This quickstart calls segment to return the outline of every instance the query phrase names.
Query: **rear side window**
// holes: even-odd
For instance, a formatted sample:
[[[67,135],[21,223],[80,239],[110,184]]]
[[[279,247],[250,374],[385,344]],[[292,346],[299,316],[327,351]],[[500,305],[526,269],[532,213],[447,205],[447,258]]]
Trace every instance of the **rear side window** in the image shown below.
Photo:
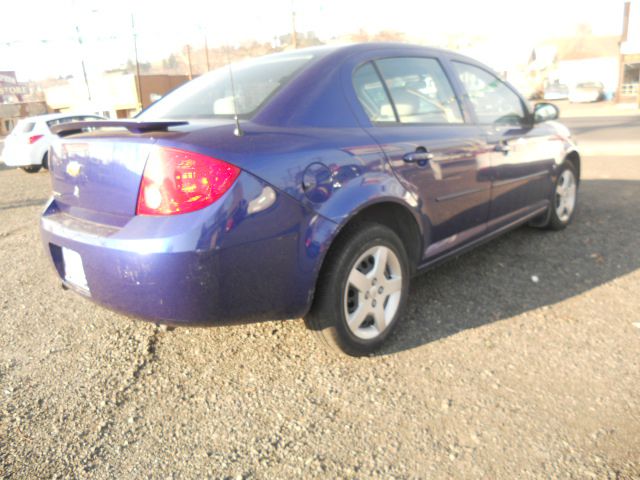
[[[231,86],[229,67],[222,67],[184,85],[159,100],[137,117],[143,119],[195,119],[234,116],[234,98]],[[301,53],[297,52],[269,56],[232,65],[232,72],[235,89],[235,106],[239,116],[248,117],[264,104],[270,97],[316,56],[312,53]]]
[[[26,123],[20,123],[19,128],[15,128],[21,133],[28,133],[34,130],[35,124],[34,122],[24,122]]]
[[[461,110],[451,85],[438,61],[431,58],[390,58],[377,61],[377,65],[390,93],[400,123],[437,124],[452,124],[463,123],[463,118]]]
[[[373,122],[395,122],[396,120],[393,108],[379,76],[371,63],[367,63],[358,68],[355,72],[353,78],[354,88],[358,98],[369,118]]]
[[[497,124],[520,125],[525,121],[525,111],[520,97],[497,77],[478,67],[464,63],[454,61],[453,65],[463,85],[474,108],[479,124]]]

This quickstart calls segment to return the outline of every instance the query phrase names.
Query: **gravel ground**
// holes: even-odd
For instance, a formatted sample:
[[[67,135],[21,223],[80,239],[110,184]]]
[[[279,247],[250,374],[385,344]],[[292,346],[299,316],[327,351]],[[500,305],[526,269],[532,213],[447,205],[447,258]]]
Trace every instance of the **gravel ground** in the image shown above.
[[[524,227],[413,281],[407,315],[386,349],[372,358],[356,359],[326,354],[300,320],[208,329],[179,329],[169,332],[99,308],[58,286],[38,239],[37,218],[50,189],[48,176],[0,168],[0,268],[3,278],[0,301],[0,475],[4,478],[414,478],[640,478],[640,157],[584,158],[581,204],[574,224],[564,232],[550,233]]]

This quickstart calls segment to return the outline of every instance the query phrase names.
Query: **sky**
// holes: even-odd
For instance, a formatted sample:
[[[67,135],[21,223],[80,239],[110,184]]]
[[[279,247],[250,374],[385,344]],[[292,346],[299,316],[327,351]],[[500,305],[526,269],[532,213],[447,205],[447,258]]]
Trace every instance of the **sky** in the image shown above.
[[[14,70],[21,81],[68,74],[79,75],[83,58],[90,75],[123,65],[133,56],[132,15],[138,40],[139,57],[141,61],[156,61],[190,43],[195,49],[203,46],[205,35],[210,46],[239,43],[248,40],[268,41],[291,31],[291,11],[296,11],[296,29],[300,32],[313,31],[323,40],[364,29],[371,33],[386,30],[399,31],[421,43],[437,43],[450,34],[480,35],[491,38],[497,44],[521,44],[532,47],[544,38],[573,35],[578,24],[589,24],[595,34],[615,35],[621,32],[624,0],[447,0],[396,0],[388,2],[341,0],[236,0],[232,2],[211,0],[184,0],[169,2],[157,0],[46,0],[4,1],[0,9],[0,70]],[[82,38],[83,46],[78,45],[78,37]]]

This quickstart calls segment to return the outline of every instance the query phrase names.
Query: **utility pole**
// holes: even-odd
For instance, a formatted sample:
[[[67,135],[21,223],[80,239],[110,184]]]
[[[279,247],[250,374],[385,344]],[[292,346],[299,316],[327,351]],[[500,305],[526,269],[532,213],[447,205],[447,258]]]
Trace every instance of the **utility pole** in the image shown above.
[[[189,44],[186,46],[187,54],[188,66],[189,70],[189,74],[188,76],[189,80],[192,80],[192,75],[193,77],[192,70],[191,52],[191,48]]]
[[[207,72],[210,71],[209,51],[208,46],[208,41],[206,32],[205,31],[204,38],[204,46],[205,50],[206,62]]]
[[[75,28],[77,36],[78,43],[80,48],[80,53],[82,69],[85,86],[86,86],[88,101],[90,103],[92,102],[92,98],[84,59],[83,42],[79,27],[78,21],[78,17],[76,16]],[[76,0],[72,0],[72,7],[76,10]]]
[[[80,48],[82,70],[88,98],[89,103],[93,102],[92,101],[91,93],[87,75],[85,63],[84,58],[84,54],[82,50],[83,43],[78,23],[77,25],[76,23],[75,28],[77,35],[77,37]]]
[[[296,14],[295,11],[294,0],[292,0],[291,3],[292,28],[291,37],[291,43],[294,49],[297,49],[297,35],[295,22],[295,18]]]
[[[133,39],[136,70],[136,82],[138,105],[138,110],[142,109],[142,96],[141,83],[139,63],[137,45],[137,35],[135,29],[135,25],[134,16],[132,12],[131,17],[131,24]]]

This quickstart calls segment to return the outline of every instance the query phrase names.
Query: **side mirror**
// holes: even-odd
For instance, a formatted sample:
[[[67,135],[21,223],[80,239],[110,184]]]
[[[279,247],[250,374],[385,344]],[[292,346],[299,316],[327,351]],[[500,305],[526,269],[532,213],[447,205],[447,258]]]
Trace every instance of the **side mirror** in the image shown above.
[[[542,102],[543,103],[537,103],[534,108],[534,123],[541,123],[547,121],[555,120],[559,118],[559,110],[554,104]]]

